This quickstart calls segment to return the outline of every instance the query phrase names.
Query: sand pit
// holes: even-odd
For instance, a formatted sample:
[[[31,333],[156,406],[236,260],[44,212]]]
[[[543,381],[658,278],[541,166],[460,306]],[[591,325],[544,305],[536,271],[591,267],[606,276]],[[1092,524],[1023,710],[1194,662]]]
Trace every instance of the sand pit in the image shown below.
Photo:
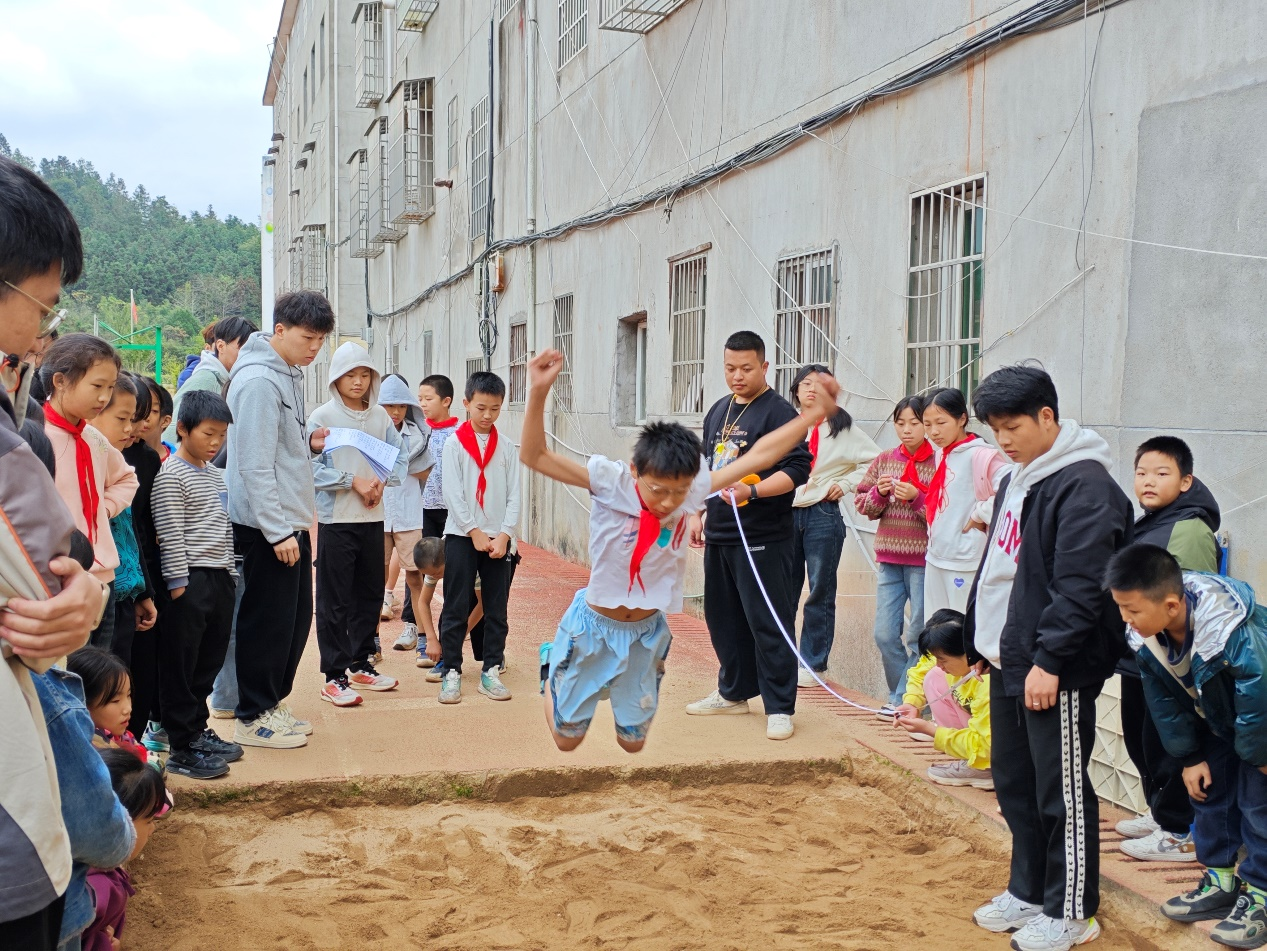
[[[136,951],[199,949],[582,949],[804,949],[1007,948],[1006,941],[974,928],[969,913],[1007,879],[1000,835],[893,768],[839,764],[766,764],[720,774],[698,770],[631,778],[572,770],[543,773],[533,780],[478,786],[452,777],[418,788],[273,787],[252,800],[177,809],[132,869],[140,890],[130,912],[125,945]],[[1105,951],[1170,947],[1143,918],[1111,906],[1100,915],[1107,933],[1095,946]],[[442,795],[443,801],[400,804]]]

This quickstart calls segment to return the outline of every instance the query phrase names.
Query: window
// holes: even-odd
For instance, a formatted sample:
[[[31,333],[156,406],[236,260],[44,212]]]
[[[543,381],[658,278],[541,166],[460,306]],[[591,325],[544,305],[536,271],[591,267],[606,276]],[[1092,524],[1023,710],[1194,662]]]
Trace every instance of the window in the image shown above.
[[[447,109],[448,154],[447,169],[453,169],[457,167],[459,158],[459,145],[458,141],[459,123],[459,112],[457,96],[450,100]]]
[[[559,409],[571,413],[574,409],[573,310],[573,295],[569,294],[555,298],[553,310],[553,346],[563,354],[563,366],[554,388],[555,396],[555,406]]]
[[[352,168],[352,185],[350,230],[352,241],[351,258],[372,258],[383,254],[383,243],[371,239],[370,224],[370,165],[367,149],[359,149],[353,155],[349,163]]]
[[[370,187],[368,220],[370,240],[397,242],[407,233],[398,227],[392,219],[390,204],[390,154],[387,118],[375,119],[367,132],[367,150],[370,160]]]
[[[398,30],[422,32],[438,7],[438,0],[409,0],[402,4],[398,25]]]
[[[661,23],[673,12],[685,3],[685,0],[655,0],[649,3],[644,0],[600,0],[599,29],[645,34]]]
[[[914,393],[938,386],[955,385],[969,395],[978,381],[981,344],[982,278],[985,216],[985,179],[980,177],[912,195],[907,342],[906,392]]]
[[[304,228],[303,236],[304,260],[303,289],[326,292],[326,229],[324,225],[309,225]]]
[[[775,352],[773,356],[776,368],[775,391],[786,398],[793,378],[802,365],[814,363],[832,367],[835,341],[833,250],[829,249],[806,254],[784,258],[778,261],[776,273]]]
[[[301,233],[292,240],[290,250],[290,276],[289,283],[290,289],[295,290],[303,289],[304,269],[305,235]]]
[[[315,108],[316,91],[320,82],[319,76],[317,70],[317,47],[315,42],[310,51],[310,63],[309,72],[312,78],[312,104]]]
[[[675,414],[698,414],[703,412],[703,397],[706,285],[706,254],[697,255],[671,262],[670,285],[671,389],[670,411]]]
[[[381,100],[384,92],[383,65],[384,57],[382,11],[382,2],[358,3],[353,18],[355,29],[355,61],[356,105],[363,108],[376,106]]]
[[[423,377],[430,377],[433,373],[434,350],[433,331],[424,331],[422,340],[423,346]]]
[[[588,13],[589,0],[559,0],[558,69],[562,69],[566,64],[583,50],[587,43]]]
[[[466,373],[466,381],[475,373],[482,371],[484,367],[484,361],[482,357],[467,358],[465,365]],[[458,387],[459,392],[464,391],[465,379],[463,385]]]
[[[648,322],[644,318],[636,324],[635,335],[635,351],[636,355],[635,382],[634,423],[643,425],[647,419],[647,354]]]
[[[474,241],[486,233],[489,195],[489,102],[486,96],[471,110],[470,223],[470,239]]]
[[[307,69],[305,69],[302,76],[303,88],[303,95],[301,120],[302,124],[307,122],[309,97],[309,74]]]
[[[392,145],[391,168],[391,216],[396,226],[403,230],[409,222],[422,221],[431,216],[434,210],[434,135],[432,101],[432,79],[404,81],[398,89],[393,111],[394,139]]]
[[[320,53],[320,71],[321,81],[323,82],[326,69],[326,27],[324,15],[320,20],[319,29],[319,40],[318,45]]]
[[[613,388],[613,418],[618,425],[631,426],[645,423],[647,415],[647,315],[644,310],[621,318],[618,322],[615,370]]]
[[[509,402],[513,404],[521,404],[526,401],[527,383],[527,365],[528,343],[526,323],[522,322],[510,325],[509,356]]]
[[[499,20],[503,19],[518,6],[519,0],[498,0],[498,12]]]

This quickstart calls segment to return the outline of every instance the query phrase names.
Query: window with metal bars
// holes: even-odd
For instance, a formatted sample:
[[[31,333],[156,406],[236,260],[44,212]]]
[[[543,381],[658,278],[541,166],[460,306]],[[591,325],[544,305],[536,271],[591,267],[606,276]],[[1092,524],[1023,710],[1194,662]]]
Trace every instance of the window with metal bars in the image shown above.
[[[459,138],[459,113],[458,100],[456,96],[449,101],[447,109],[447,131],[448,135],[447,142],[447,169],[457,168],[460,153]]]
[[[470,178],[471,199],[470,208],[470,240],[474,241],[486,234],[489,193],[489,102],[486,96],[471,110],[471,155]]]
[[[462,384],[458,389],[459,391],[458,396],[461,396],[465,389],[465,383],[474,373],[482,371],[484,366],[484,362],[482,357],[477,357],[473,358],[468,358],[465,363],[466,376]]]
[[[398,25],[399,30],[420,32],[424,29],[438,7],[438,0],[408,0],[401,4]]]
[[[561,69],[585,48],[587,41],[589,0],[559,0],[558,69]]]
[[[393,111],[394,137],[391,147],[391,192],[390,207],[393,223],[399,230],[405,230],[410,222],[424,221],[434,212],[434,126],[432,102],[433,81],[428,79],[406,81],[401,84]]]
[[[553,313],[553,346],[563,354],[563,365],[554,388],[556,408],[571,413],[575,407],[574,397],[573,322],[573,295],[568,294],[554,298]]]
[[[355,89],[357,106],[363,108],[374,107],[380,102],[384,93],[384,51],[382,2],[358,3],[352,20],[355,27]]]
[[[525,322],[511,323],[509,342],[509,402],[513,404],[522,404],[526,401],[527,385],[527,366],[528,344],[527,326]]]
[[[326,225],[309,225],[304,228],[303,240],[304,256],[304,266],[303,289],[326,292]]]
[[[434,357],[434,350],[433,331],[424,331],[422,339],[423,359],[422,373],[424,378],[433,375]]]
[[[323,16],[320,21],[319,28],[319,42],[318,42],[320,61],[320,82],[324,82],[324,76],[326,69],[326,26],[325,17]]]
[[[777,261],[775,295],[776,300],[775,317],[775,391],[786,398],[793,378],[801,366],[811,363],[834,367],[835,324],[834,307],[834,256],[832,248],[783,258]]]
[[[371,239],[370,224],[370,165],[367,149],[359,149],[353,155],[349,163],[352,168],[352,187],[350,232],[353,239],[350,256],[356,258],[372,258],[383,254],[383,243]]]
[[[367,131],[367,150],[370,159],[369,234],[372,241],[396,242],[405,236],[406,231],[395,223],[391,214],[390,173],[390,145],[387,118],[380,118],[375,120]]]
[[[519,4],[519,0],[498,0],[498,12],[499,20],[503,19],[511,13]]]
[[[290,248],[289,286],[291,290],[303,289],[305,242],[305,235],[301,233],[292,240]]]
[[[670,411],[676,415],[703,413],[706,289],[706,254],[701,254],[670,263],[671,398]]]
[[[907,327],[906,393],[915,393],[939,386],[956,386],[968,395],[978,382],[981,339],[985,211],[985,178],[977,177],[915,194],[911,198],[909,288]]]

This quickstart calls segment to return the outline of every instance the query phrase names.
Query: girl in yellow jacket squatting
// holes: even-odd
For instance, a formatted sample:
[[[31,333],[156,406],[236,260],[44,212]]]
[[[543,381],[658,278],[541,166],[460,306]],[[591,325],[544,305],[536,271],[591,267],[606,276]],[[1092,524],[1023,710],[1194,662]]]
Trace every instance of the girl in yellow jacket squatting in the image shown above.
[[[964,651],[962,613],[949,609],[940,609],[928,619],[918,641],[920,659],[910,671],[903,702],[897,709],[896,725],[912,734],[932,737],[936,749],[956,758],[951,762],[932,765],[927,772],[930,779],[937,784],[993,790],[990,755],[989,673],[979,677],[972,673]],[[924,706],[930,707],[932,722],[922,720],[921,715]]]

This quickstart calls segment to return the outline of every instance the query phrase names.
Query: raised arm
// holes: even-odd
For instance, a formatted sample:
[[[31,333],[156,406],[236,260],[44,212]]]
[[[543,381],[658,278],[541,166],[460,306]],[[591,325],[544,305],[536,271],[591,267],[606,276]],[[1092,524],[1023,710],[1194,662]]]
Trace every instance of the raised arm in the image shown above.
[[[563,356],[558,350],[548,349],[536,355],[528,364],[529,387],[521,431],[520,460],[524,465],[556,481],[590,490],[589,472],[584,466],[548,449],[544,425],[544,409],[546,396],[563,367]]]

